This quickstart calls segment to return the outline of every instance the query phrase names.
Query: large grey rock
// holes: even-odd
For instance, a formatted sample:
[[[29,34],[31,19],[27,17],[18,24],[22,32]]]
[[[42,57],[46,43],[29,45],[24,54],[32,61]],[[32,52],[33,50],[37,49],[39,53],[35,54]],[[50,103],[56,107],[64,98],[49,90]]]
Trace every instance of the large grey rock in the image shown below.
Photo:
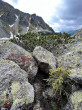
[[[52,53],[40,46],[39,46],[35,47],[35,48],[33,52],[33,55],[37,61],[39,66],[42,71],[48,72],[49,69],[56,69],[56,61],[55,57]]]
[[[7,60],[0,59],[0,108],[7,108],[11,107],[11,110],[16,110],[24,104],[28,104],[33,102],[34,100],[34,90],[33,86],[29,83],[27,78],[27,74],[24,70],[20,69],[20,67],[18,65],[11,61]]]
[[[70,97],[68,102],[66,106],[63,110],[82,110],[82,91],[77,91],[73,93]]]
[[[11,60],[15,62],[17,64],[24,70],[27,72],[28,72],[28,77],[30,78],[34,77],[37,73],[38,67],[37,68],[36,63],[31,54],[21,47],[9,41],[2,41],[4,42],[0,42],[0,58],[5,59]]]
[[[70,69],[72,74],[71,73],[70,78],[74,80],[78,83],[82,84],[82,42],[78,42],[75,44],[73,44],[69,46],[69,50],[67,51],[68,52],[63,55],[58,57],[57,56],[58,66],[58,67],[62,67],[68,69]]]

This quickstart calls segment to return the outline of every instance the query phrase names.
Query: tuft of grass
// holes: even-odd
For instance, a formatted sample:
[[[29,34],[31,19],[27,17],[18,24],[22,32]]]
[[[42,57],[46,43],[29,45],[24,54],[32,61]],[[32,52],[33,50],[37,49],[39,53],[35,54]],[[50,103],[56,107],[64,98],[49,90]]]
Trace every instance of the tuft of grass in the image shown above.
[[[60,96],[65,95],[68,99],[71,85],[71,81],[69,77],[69,76],[71,73],[71,71],[66,69],[60,68],[55,69],[57,70],[50,69],[50,71],[49,75],[50,75],[48,79],[45,80],[49,83],[48,84],[52,86],[52,89],[53,93],[59,97],[62,97]],[[67,90],[67,88],[68,88],[68,89]]]

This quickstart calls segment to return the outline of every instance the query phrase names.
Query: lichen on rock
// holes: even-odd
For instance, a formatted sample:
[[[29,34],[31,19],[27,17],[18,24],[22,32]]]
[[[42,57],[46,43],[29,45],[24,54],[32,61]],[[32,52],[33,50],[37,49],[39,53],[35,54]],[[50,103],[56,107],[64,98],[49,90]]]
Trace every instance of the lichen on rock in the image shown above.
[[[15,62],[17,64],[24,70],[28,73],[28,77],[31,78],[35,76],[36,76],[38,69],[37,65],[34,59],[30,53],[21,47],[9,41],[2,41],[4,42],[0,42],[1,47],[0,50],[1,53],[0,56],[1,59],[6,59],[11,60]]]
[[[63,109],[66,110],[82,110],[82,91],[77,91],[72,94],[71,95],[67,104],[65,108]]]
[[[15,108],[22,106],[24,104],[28,104],[33,102],[34,100],[34,89],[32,85],[28,82],[27,73],[23,70],[15,63],[12,61],[1,59],[0,60],[0,107],[7,108],[11,107],[12,109],[14,106],[15,110],[17,109]]]

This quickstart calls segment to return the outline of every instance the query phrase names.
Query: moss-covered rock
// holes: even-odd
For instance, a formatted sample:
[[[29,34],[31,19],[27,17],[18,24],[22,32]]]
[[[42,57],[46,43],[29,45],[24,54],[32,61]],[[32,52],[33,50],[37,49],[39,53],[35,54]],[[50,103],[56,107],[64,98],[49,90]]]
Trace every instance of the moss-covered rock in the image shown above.
[[[66,106],[63,110],[82,110],[82,91],[77,91],[73,93],[70,97],[68,102]]]
[[[77,44],[68,45],[67,49],[68,48],[70,48],[66,51],[68,52],[63,55],[58,57],[57,56],[58,66],[58,67],[62,67],[68,69],[70,69],[72,74],[70,75],[71,79],[77,79],[74,81],[76,81],[81,84],[82,84],[82,43],[80,42],[75,43]]]
[[[0,49],[1,55],[0,53],[0,58],[5,59],[11,60],[18,64],[19,66],[27,72],[28,72],[28,77],[30,77],[30,78],[35,76],[37,74],[38,66],[37,68],[36,63],[31,54],[27,51],[21,47],[9,41],[2,41],[4,42],[0,42]]]
[[[0,110],[2,108],[14,108],[14,110],[16,110],[21,106],[24,104],[28,104],[33,102],[34,100],[34,90],[33,86],[29,83],[28,84],[27,74],[24,70],[20,69],[20,67],[18,65],[11,61],[7,60],[0,59],[0,108],[1,106]]]

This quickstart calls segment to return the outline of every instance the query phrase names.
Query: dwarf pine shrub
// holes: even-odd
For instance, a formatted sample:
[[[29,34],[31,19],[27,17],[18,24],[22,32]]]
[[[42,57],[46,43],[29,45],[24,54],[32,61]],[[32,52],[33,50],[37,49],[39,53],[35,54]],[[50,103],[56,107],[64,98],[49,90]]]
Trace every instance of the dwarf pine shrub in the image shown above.
[[[71,74],[70,70],[65,69],[61,68],[57,68],[56,70],[50,69],[50,74],[49,72],[50,75],[48,79],[45,80],[49,83],[48,84],[52,86],[52,91],[53,89],[54,94],[60,97],[62,95],[66,95],[67,98],[69,95],[71,83],[70,85],[70,81],[71,82],[69,78],[70,73]]]

